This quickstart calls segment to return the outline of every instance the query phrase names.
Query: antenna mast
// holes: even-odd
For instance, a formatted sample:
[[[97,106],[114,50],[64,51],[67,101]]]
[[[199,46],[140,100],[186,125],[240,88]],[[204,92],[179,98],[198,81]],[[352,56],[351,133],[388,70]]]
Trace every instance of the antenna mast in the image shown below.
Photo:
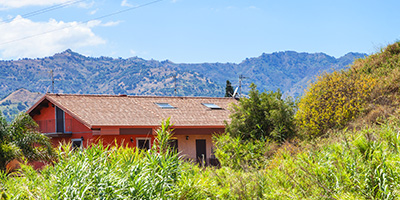
[[[239,77],[239,96],[238,94],[239,98],[240,98],[242,94],[241,92],[242,84],[242,80],[247,78],[249,77],[246,77],[241,74]]]
[[[54,77],[53,70],[50,70],[51,77],[52,85],[52,92],[54,95]]]
[[[177,92],[176,79],[177,75],[173,75],[172,77],[174,78],[174,96],[178,95],[177,94]]]

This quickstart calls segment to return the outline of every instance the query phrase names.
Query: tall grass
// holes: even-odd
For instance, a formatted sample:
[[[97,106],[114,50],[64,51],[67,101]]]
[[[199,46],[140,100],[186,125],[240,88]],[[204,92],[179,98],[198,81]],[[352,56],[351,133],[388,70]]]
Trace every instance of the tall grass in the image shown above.
[[[204,168],[194,164],[182,161],[176,152],[168,150],[164,152],[156,149],[147,151],[115,145],[111,147],[100,144],[93,145],[84,150],[71,150],[69,145],[62,145],[58,152],[58,161],[39,172],[35,171],[28,165],[22,165],[22,169],[18,172],[13,174],[0,173],[0,198],[21,199],[398,199],[400,194],[400,156],[399,152],[400,144],[400,119],[391,119],[379,126],[370,126],[358,131],[346,130],[332,134],[328,137],[293,145],[288,143],[283,145],[272,155],[265,155],[267,159],[260,159],[257,168],[250,162],[248,167],[241,163],[239,168],[231,167],[223,164],[220,168],[208,167]],[[236,152],[231,150],[232,156]]]

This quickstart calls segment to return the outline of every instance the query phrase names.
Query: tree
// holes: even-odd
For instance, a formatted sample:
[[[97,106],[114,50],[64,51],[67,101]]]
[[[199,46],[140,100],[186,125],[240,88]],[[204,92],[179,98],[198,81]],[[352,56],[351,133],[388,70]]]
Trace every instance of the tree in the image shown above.
[[[233,97],[234,90],[232,86],[230,81],[228,79],[226,82],[225,95],[225,97]]]
[[[42,134],[38,130],[38,126],[34,120],[27,114],[22,112],[9,124],[5,119],[0,112],[0,171],[6,171],[6,166],[10,161],[24,157],[29,161],[47,161],[51,159],[54,154],[54,151],[50,143],[50,139]]]
[[[226,124],[226,132],[235,137],[239,136],[243,140],[263,140],[270,139],[281,142],[293,136],[295,131],[294,120],[295,107],[294,102],[290,99],[283,99],[280,91],[275,92],[271,91],[260,93],[256,88],[256,86],[253,82],[250,87],[249,98],[241,98],[238,105],[234,105],[232,108],[232,113],[230,116],[231,120],[230,124]]]

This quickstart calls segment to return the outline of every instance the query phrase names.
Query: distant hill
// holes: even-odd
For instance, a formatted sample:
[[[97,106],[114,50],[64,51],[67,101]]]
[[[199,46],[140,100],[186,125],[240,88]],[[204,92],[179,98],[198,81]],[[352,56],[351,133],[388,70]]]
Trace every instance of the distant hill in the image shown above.
[[[42,94],[28,91],[28,90],[22,88],[22,89],[17,90],[9,95],[5,98],[1,100],[0,101],[0,110],[4,115],[9,122],[16,114],[17,114],[21,111],[26,110],[39,100],[44,95]]]
[[[262,90],[273,90],[280,89],[290,95],[296,96],[302,93],[301,86],[306,86],[307,81],[311,80],[316,75],[324,71],[336,70],[341,69],[350,64],[357,58],[363,58],[367,54],[355,53],[349,53],[337,59],[322,53],[299,53],[292,51],[280,52],[269,54],[264,54],[255,58],[247,58],[238,64],[234,63],[179,64],[167,61],[146,60],[136,57],[126,59],[105,57],[94,58],[81,55],[70,50],[67,50],[50,57],[34,59],[23,59],[12,61],[0,61],[0,99],[21,87],[31,91],[44,93],[51,92],[50,70],[54,70],[55,84],[55,93],[121,94],[142,95],[160,95],[169,96],[174,94],[174,84],[173,75],[177,75],[177,96],[223,96],[226,79],[237,85],[238,76],[242,74],[247,77],[245,84],[253,82]]]
[[[275,90],[279,89],[287,95],[298,96],[302,94],[308,83],[316,75],[324,71],[339,70],[352,63],[355,59],[367,56],[366,54],[356,53],[349,53],[342,57],[337,58],[321,53],[299,53],[292,51],[278,52],[270,54],[266,54],[253,58],[247,58],[240,63],[206,63],[196,64],[174,63],[168,60],[164,61],[146,60],[136,57],[125,59],[120,58],[100,57],[96,58],[84,56],[70,50],[66,50],[53,56],[44,58],[0,61],[0,99],[4,98],[9,94],[20,88],[25,88],[30,91],[43,93],[52,92],[50,70],[53,70],[55,82],[54,87],[56,93],[101,94],[155,95],[170,96],[174,95],[174,76],[176,74],[177,96],[223,96],[226,80],[230,80],[236,88],[238,84],[238,78],[242,73],[246,78],[243,83],[243,91],[246,92],[250,83],[254,82],[260,90]]]

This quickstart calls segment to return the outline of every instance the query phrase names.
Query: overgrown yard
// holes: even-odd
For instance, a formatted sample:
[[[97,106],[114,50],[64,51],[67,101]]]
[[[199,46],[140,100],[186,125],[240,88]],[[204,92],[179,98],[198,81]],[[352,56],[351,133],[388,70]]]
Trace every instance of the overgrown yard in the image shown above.
[[[380,126],[370,126],[358,131],[344,131],[335,133],[324,139],[318,139],[295,145],[287,143],[276,150],[274,155],[267,159],[248,165],[245,160],[239,168],[234,169],[226,165],[219,168],[208,167],[202,168],[179,159],[179,155],[169,151],[162,153],[154,150],[148,151],[141,151],[134,149],[120,147],[104,147],[100,144],[92,146],[83,151],[71,151],[69,146],[63,145],[58,152],[58,161],[39,172],[24,164],[20,172],[8,174],[2,172],[0,176],[2,199],[21,199],[208,199],[352,199],[399,199],[400,171],[398,165],[400,158],[399,120],[393,119]]]
[[[180,154],[170,150],[167,142],[171,139],[169,119],[161,127],[157,133],[155,144],[149,152],[116,145],[104,147],[101,143],[93,145],[84,150],[71,150],[71,146],[64,144],[58,149],[54,163],[39,172],[34,170],[28,165],[23,165],[20,171],[8,174],[0,169],[0,198],[7,199],[400,199],[400,111],[398,107],[400,100],[400,41],[363,60],[358,60],[349,70],[322,75],[308,90],[296,106],[290,99],[283,100],[280,92],[259,92],[253,84],[248,97],[240,99],[239,104],[232,108],[231,123],[226,125],[225,134],[213,138],[216,146],[215,154],[221,163],[220,168],[198,166],[180,159]],[[15,127],[2,123],[4,136],[0,145],[1,152],[20,152],[13,138],[23,139]],[[22,154],[10,154],[13,158]],[[12,123],[12,125],[19,125],[24,123]]]

